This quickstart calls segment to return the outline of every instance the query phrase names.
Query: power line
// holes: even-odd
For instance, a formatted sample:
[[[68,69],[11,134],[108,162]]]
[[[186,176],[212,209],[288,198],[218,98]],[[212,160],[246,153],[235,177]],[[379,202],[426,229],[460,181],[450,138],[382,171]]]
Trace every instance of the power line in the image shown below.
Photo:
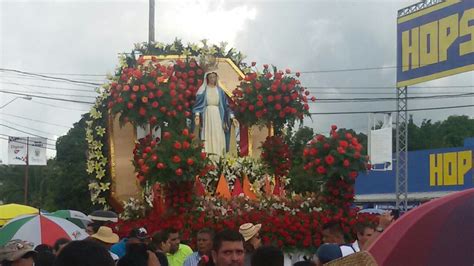
[[[30,76],[26,76],[20,75],[22,76],[7,76],[5,77],[12,78],[23,80],[31,80],[38,81],[38,80],[46,82],[56,82],[58,83],[71,85],[75,86],[91,88],[97,88],[97,86],[93,85],[80,84],[76,83],[72,83],[59,80],[54,80],[37,77]],[[6,72],[1,72],[0,70],[0,74],[4,74]],[[15,74],[14,72],[13,74]]]
[[[81,89],[77,89],[60,87],[44,86],[40,85],[28,84],[24,84],[12,82],[6,82],[0,81],[0,83],[5,84],[22,86],[35,87],[40,88],[44,88],[54,90],[65,90],[72,91],[83,92],[96,93],[95,91],[91,90]]]
[[[19,93],[15,92],[7,91],[0,90],[0,93],[12,94],[14,95],[29,96],[37,98],[46,99],[52,100],[69,102],[87,104],[94,104],[94,102],[89,102],[77,100],[73,100],[61,98],[48,97],[44,96],[29,94]]]
[[[337,112],[312,112],[309,114],[314,115],[331,115],[342,114],[340,115],[349,114],[358,114],[379,113],[388,113],[399,112],[396,110],[379,110],[377,111],[357,111]],[[410,109],[406,111],[411,112],[430,110],[452,109],[461,108],[465,108],[474,107],[474,105],[460,105],[456,106],[452,106],[438,107],[426,108]]]
[[[397,100],[397,98],[389,97],[391,98],[322,98],[316,99],[315,103],[323,101],[330,102],[334,101],[343,102],[365,102],[386,101],[390,101]],[[407,99],[412,100],[419,100],[440,99],[453,98],[470,97],[474,96],[474,93],[464,93],[462,94],[438,95],[430,96],[421,96],[407,97]]]
[[[3,121],[11,124],[15,126],[18,126],[26,129],[35,131],[41,133],[53,136],[57,135],[59,134],[55,134],[50,132],[43,131],[33,128],[19,124],[15,123],[5,119],[1,118],[2,121],[3,119]]]
[[[37,120],[26,117],[24,117],[16,115],[5,113],[0,113],[0,115],[4,115],[17,118],[20,119],[26,120],[34,122],[41,123],[54,126],[66,128],[70,129],[74,127],[58,124],[50,122],[40,121],[42,120]]]
[[[65,76],[93,76],[104,77],[107,75],[101,74],[87,74],[71,73],[39,73],[37,74],[48,75]]]
[[[314,90],[319,89],[357,89],[368,90],[372,90],[389,89],[394,90],[397,88],[394,86],[304,86],[305,88],[314,89]],[[448,85],[446,86],[423,86],[409,87],[409,89],[413,89],[438,88],[474,88],[474,86],[472,85]]]
[[[34,76],[49,79],[64,81],[74,83],[82,84],[99,86],[103,84],[100,83],[95,83],[86,81],[74,80],[73,79],[57,77],[40,74],[30,72],[22,71],[14,69],[0,68],[0,71],[12,72],[21,74],[29,76]]]
[[[29,132],[18,129],[7,125],[3,124],[0,123],[0,126],[2,126],[19,132],[30,135],[37,137],[44,138],[51,141],[56,142],[56,140],[50,139],[43,136],[39,135]]]
[[[44,95],[59,96],[74,97],[81,98],[96,99],[96,97],[94,96],[83,95],[71,94],[52,93],[40,92],[34,91],[34,93],[40,93]],[[28,93],[28,91],[14,90],[8,90],[12,92],[24,93]],[[29,95],[32,96],[34,95]]]
[[[79,109],[71,108],[55,105],[50,104],[41,102],[39,101],[35,101],[37,100],[32,99],[32,102],[42,105],[51,107],[56,108],[67,110],[76,111],[84,112],[88,112],[90,110]]]

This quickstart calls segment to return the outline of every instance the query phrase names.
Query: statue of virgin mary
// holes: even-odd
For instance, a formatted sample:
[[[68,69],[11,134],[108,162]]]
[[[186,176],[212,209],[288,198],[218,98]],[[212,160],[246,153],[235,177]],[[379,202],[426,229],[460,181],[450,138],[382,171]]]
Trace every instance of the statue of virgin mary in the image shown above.
[[[196,93],[196,101],[192,109],[194,117],[194,123],[196,127],[200,128],[200,137],[204,142],[204,149],[206,153],[222,156],[229,150],[231,119],[235,125],[238,121],[234,119],[234,115],[229,106],[227,97],[224,91],[218,84],[218,76],[216,72],[206,72],[204,76],[203,83]]]

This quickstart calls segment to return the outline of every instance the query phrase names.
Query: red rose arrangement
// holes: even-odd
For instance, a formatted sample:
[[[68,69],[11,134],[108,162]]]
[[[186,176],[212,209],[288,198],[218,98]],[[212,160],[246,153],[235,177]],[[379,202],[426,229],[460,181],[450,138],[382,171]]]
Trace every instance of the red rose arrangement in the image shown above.
[[[330,137],[325,137],[321,135],[317,135],[304,150],[303,154],[305,161],[304,169],[315,176],[320,178],[326,181],[324,193],[326,199],[326,203],[333,208],[349,208],[353,201],[354,197],[354,187],[355,180],[359,172],[363,172],[369,169],[368,162],[368,157],[361,154],[362,146],[357,139],[350,134],[340,135],[337,131],[337,126],[333,125],[330,133]]]
[[[140,140],[137,144],[133,152],[134,156],[133,164],[137,173],[137,177],[140,182],[148,181],[152,183],[158,182],[163,183],[169,182],[192,181],[199,175],[204,175],[210,166],[206,153],[202,152],[202,146],[196,141],[194,141],[194,135],[186,128],[180,132],[176,132],[166,127],[162,133],[162,139],[158,138],[153,139],[150,135]]]
[[[267,125],[272,123],[277,133],[285,126],[293,127],[296,121],[302,121],[305,116],[310,116],[308,103],[309,91],[302,87],[299,80],[291,75],[291,71],[287,70],[285,73],[275,68],[271,71],[267,65],[265,65],[262,73],[253,72],[247,74],[238,87],[233,92],[233,102],[231,105],[238,120],[246,126],[261,125]],[[316,100],[313,96],[311,100]],[[253,62],[252,66],[256,66]]]
[[[194,102],[195,97],[195,93],[202,83],[203,70],[198,65],[194,59],[184,61],[178,60],[174,66],[165,66],[158,63],[155,57],[151,57],[151,60],[146,60],[140,57],[135,67],[128,67],[122,68],[118,74],[120,80],[111,83],[110,94],[108,101],[108,107],[111,111],[112,115],[120,114],[120,123],[130,122],[137,126],[141,126],[149,123],[154,126],[173,125],[179,124],[181,129],[185,124],[185,118],[191,116],[191,108]]]
[[[263,163],[267,166],[268,170],[272,173],[277,177],[287,176],[291,167],[291,157],[289,148],[288,144],[286,144],[281,136],[268,136],[265,141],[262,145],[262,151],[261,156]]]

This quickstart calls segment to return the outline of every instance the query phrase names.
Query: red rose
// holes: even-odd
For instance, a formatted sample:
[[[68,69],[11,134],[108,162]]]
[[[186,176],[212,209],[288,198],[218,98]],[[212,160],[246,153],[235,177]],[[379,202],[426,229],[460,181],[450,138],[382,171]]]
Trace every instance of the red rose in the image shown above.
[[[189,135],[189,131],[187,128],[183,129],[182,134],[182,135],[187,136]]]
[[[187,164],[191,166],[192,165],[194,164],[194,160],[192,158],[188,158],[187,160]]]
[[[262,107],[264,104],[264,102],[259,100],[258,102],[257,100],[257,106]]]
[[[338,147],[337,150],[338,153],[341,154],[345,154],[346,152],[346,150],[344,148],[340,147]]]
[[[354,179],[358,176],[358,172],[354,171],[352,171],[349,173],[349,177],[352,179]]]
[[[188,149],[190,147],[190,143],[186,141],[184,141],[182,147],[183,145],[183,149]]]
[[[251,64],[253,68],[256,64],[256,62],[252,62]]]
[[[163,106],[161,107],[160,108],[160,112],[165,113],[167,110],[168,109],[164,106]]]
[[[268,69],[269,65],[268,67],[268,64],[264,64],[263,67],[266,69]]]
[[[157,117],[156,116],[152,116],[149,121],[151,122],[149,123],[153,125],[156,124],[157,120]]]
[[[201,156],[202,159],[205,159],[207,155],[205,152],[201,152],[200,156]]]
[[[270,94],[267,98],[267,99],[268,102],[272,102],[274,99],[275,98],[271,95]]]
[[[348,166],[349,168],[350,164],[349,160],[345,159],[343,162],[343,166],[347,168]]]
[[[156,168],[160,169],[164,169],[165,167],[165,165],[164,164],[160,162],[161,163],[157,163]]]
[[[181,162],[181,158],[177,155],[175,155],[174,157],[173,155],[172,161],[175,163],[180,163]]]
[[[152,107],[155,108],[157,108],[159,105],[159,103],[155,101],[152,103]]]
[[[275,103],[275,110],[281,110],[282,107],[281,106],[278,102],[276,105]]]
[[[163,91],[159,90],[157,90],[155,94],[157,97],[161,97],[163,95]]]
[[[138,92],[140,88],[139,87],[138,85],[134,85],[132,88],[132,89],[134,92]]]
[[[165,139],[169,139],[171,137],[171,133],[169,132],[163,132],[163,138]]]
[[[157,161],[158,160],[158,156],[155,154],[153,154],[151,158],[152,161]]]
[[[348,145],[349,145],[347,141],[339,141],[339,145],[343,148],[344,148],[344,149],[348,147]]]
[[[132,101],[136,101],[137,95],[134,93],[133,92],[130,96],[130,98]]]
[[[311,148],[309,152],[311,156],[313,156],[317,155],[317,149],[315,148]]]
[[[141,84],[140,87],[140,91],[144,92],[146,90],[146,86],[143,84]]]
[[[176,141],[173,146],[174,148],[179,150],[179,149],[183,148],[182,147],[181,143],[180,143]]]
[[[325,157],[325,161],[328,165],[332,165],[335,161],[334,157],[331,155],[329,155]]]
[[[128,102],[127,104],[127,108],[130,109],[132,109],[134,105],[132,104],[134,103]]]
[[[318,166],[320,167],[317,167],[317,172],[320,174],[325,174],[326,173],[326,169],[322,166]]]
[[[130,90],[130,86],[129,85],[125,85],[123,88],[124,91],[129,91]]]
[[[142,107],[140,107],[139,112],[139,113],[141,116],[145,116],[146,114],[146,109]]]
[[[175,175],[181,176],[183,174],[183,170],[179,168],[177,169],[176,169],[175,173],[177,174]]]
[[[296,72],[295,76],[296,74],[296,77],[300,77],[300,72]]]
[[[312,102],[315,102],[316,101],[316,97],[314,96],[312,96],[311,99]]]
[[[335,125],[331,125],[331,129],[334,131],[337,130],[337,126]]]
[[[249,108],[249,111],[253,112],[255,108],[253,105],[249,105],[248,110]]]

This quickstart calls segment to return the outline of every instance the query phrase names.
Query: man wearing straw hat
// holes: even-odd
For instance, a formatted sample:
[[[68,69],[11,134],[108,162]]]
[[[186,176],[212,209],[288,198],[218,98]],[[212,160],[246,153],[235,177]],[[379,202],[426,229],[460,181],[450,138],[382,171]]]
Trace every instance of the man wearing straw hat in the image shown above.
[[[251,259],[252,255],[256,249],[257,249],[262,245],[261,238],[259,232],[261,228],[261,224],[244,223],[239,228],[239,233],[243,236],[245,241],[244,245],[245,251],[245,258],[244,265],[246,266],[250,266],[251,264]]]

